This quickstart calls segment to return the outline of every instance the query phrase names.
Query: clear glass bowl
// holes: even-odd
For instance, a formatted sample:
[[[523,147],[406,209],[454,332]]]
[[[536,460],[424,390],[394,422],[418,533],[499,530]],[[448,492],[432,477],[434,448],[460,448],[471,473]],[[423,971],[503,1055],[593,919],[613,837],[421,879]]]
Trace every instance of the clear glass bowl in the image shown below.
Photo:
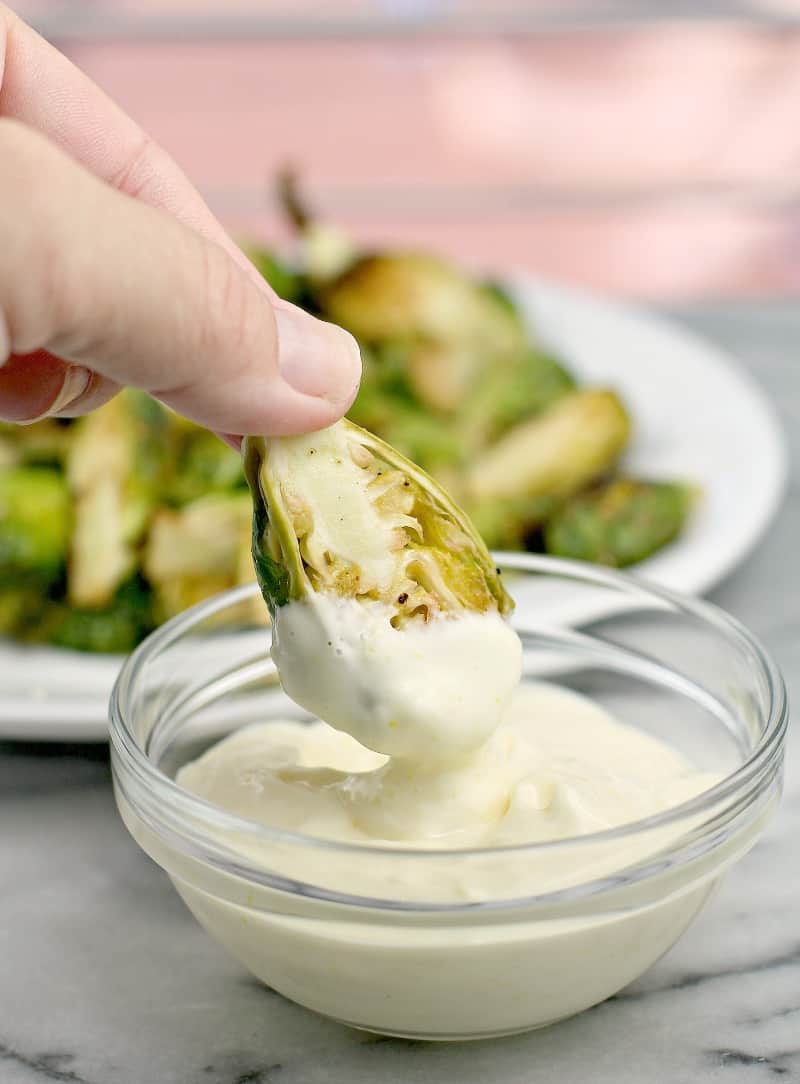
[[[255,587],[242,588],[201,604],[159,629],[127,660],[110,702],[112,763],[118,807],[132,836],[167,873],[199,922],[253,974],[294,1001],[355,1027],[430,1040],[489,1037],[546,1025],[597,1003],[635,979],[673,944],[701,907],[721,873],[752,846],[779,800],[787,706],[782,676],[756,640],[736,622],[714,608],[596,568],[528,555],[503,555],[498,559],[518,604],[514,622],[523,640],[525,680],[550,680],[590,696],[621,720],[669,742],[702,769],[720,774],[719,784],[668,812],[623,827],[554,843],[448,851],[336,843],[259,825],[229,814],[178,787],[173,778],[181,766],[239,726],[283,717],[308,718],[282,694],[267,650],[269,632],[252,624]]]

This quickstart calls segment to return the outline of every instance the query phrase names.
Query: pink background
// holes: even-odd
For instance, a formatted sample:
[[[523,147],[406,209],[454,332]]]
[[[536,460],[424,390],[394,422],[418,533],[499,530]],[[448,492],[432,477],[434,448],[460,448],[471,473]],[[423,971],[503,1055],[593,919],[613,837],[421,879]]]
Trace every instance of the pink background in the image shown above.
[[[412,36],[270,37],[269,19],[245,41],[221,25],[208,41],[158,40],[158,21],[146,25],[150,40],[137,40],[136,18],[181,16],[191,32],[201,14],[223,10],[229,19],[246,8],[271,17],[276,4],[228,6],[191,2],[94,4],[91,11],[136,17],[102,34],[64,21],[65,6],[41,1],[28,9],[47,27],[47,16],[60,15],[64,49],[176,156],[232,231],[279,238],[282,228],[271,201],[269,178],[287,162],[297,168],[318,211],[368,242],[432,245],[490,270],[518,266],[611,290],[659,298],[711,295],[795,293],[800,285],[800,32],[734,24],[658,24],[648,27],[485,36],[429,34]],[[331,18],[366,9],[367,4],[330,5]]]

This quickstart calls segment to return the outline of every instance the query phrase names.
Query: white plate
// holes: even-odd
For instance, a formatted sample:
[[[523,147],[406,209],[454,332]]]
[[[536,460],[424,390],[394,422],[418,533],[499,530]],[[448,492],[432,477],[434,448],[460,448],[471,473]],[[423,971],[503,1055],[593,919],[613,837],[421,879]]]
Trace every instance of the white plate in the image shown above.
[[[776,415],[761,389],[720,349],[656,316],[559,286],[519,279],[514,292],[540,338],[564,356],[582,381],[613,386],[629,405],[637,430],[626,463],[631,470],[650,476],[688,479],[703,488],[703,501],[681,539],[636,569],[652,581],[685,593],[702,593],[720,580],[746,556],[769,524],[780,503],[786,475],[786,454]],[[58,649],[29,649],[0,643],[0,738],[75,741],[103,740],[106,735],[106,704],[120,662],[115,658],[89,656]]]

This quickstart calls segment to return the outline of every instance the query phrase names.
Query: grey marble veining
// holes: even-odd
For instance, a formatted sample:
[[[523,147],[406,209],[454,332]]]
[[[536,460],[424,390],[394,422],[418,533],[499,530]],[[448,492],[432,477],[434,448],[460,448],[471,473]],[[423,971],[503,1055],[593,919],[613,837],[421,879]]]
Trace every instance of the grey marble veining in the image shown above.
[[[800,1081],[800,732],[790,736],[785,801],[762,842],[727,878],[700,918],[673,950],[643,978],[610,1001],[564,1024],[516,1038],[470,1044],[437,1045],[370,1037],[327,1022],[255,984],[217,948],[188,915],[164,876],[132,843],[115,814],[104,750],[0,745],[0,1084],[333,1084],[495,1082],[502,1084],[619,1084]],[[757,554],[711,597],[760,634],[782,666],[795,701],[800,702],[800,594],[797,571],[800,545],[800,306],[776,305],[706,307],[679,314],[691,324],[736,351],[773,395],[789,433],[793,471],[784,511]]]

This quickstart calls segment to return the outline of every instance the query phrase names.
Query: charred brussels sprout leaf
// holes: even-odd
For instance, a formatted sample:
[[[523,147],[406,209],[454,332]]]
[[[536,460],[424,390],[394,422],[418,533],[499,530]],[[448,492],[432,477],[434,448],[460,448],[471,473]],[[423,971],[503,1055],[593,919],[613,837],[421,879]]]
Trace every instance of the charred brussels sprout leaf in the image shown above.
[[[264,596],[271,610],[315,592],[384,602],[394,610],[393,623],[399,626],[414,618],[427,619],[438,613],[497,610],[504,614],[513,607],[483,541],[465,515],[429,476],[381,440],[346,420],[316,434],[290,438],[246,438],[245,465],[255,505],[253,541],[254,562]]]
[[[683,527],[695,499],[694,490],[687,485],[625,478],[617,479],[572,499],[548,522],[545,532],[546,549],[552,554],[617,567],[624,567],[643,560],[677,537]]]

